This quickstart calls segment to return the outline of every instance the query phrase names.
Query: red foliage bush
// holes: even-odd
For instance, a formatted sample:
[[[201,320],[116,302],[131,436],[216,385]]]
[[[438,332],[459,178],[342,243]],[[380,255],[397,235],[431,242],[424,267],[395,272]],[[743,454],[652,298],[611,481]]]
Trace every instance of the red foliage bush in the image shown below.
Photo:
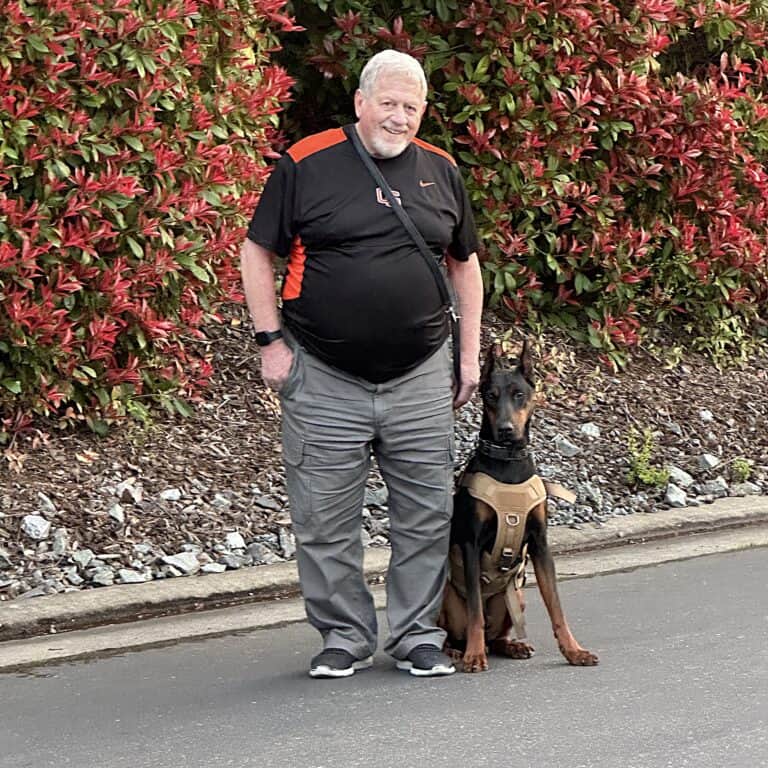
[[[183,403],[208,377],[211,365],[188,341],[200,336],[203,322],[215,317],[221,302],[238,296],[237,248],[267,171],[266,158],[276,157],[277,114],[289,96],[290,78],[268,60],[277,47],[275,31],[295,28],[281,10],[285,0],[51,0],[41,3],[0,0],[0,418],[0,442],[33,411],[72,420],[85,419],[98,430],[127,411],[142,416],[141,398],[156,398],[183,411]]]
[[[431,107],[422,133],[453,152],[461,161],[486,249],[484,274],[489,297],[516,317],[552,319],[603,350],[614,364],[654,326],[672,321],[688,330],[695,344],[717,355],[739,343],[764,311],[768,290],[768,103],[768,25],[758,6],[720,1],[684,5],[673,0],[646,0],[621,4],[596,0],[439,0],[409,0],[394,19],[384,13],[384,4],[337,0],[325,27],[314,22],[310,62],[325,75],[329,102],[340,100],[332,82],[341,76],[354,83],[366,58],[380,48],[394,47],[411,53],[423,62],[432,86]],[[288,65],[304,84],[302,99],[322,92],[295,55]],[[298,22],[325,1],[295,3]],[[306,113],[333,113],[325,103],[304,108]]]

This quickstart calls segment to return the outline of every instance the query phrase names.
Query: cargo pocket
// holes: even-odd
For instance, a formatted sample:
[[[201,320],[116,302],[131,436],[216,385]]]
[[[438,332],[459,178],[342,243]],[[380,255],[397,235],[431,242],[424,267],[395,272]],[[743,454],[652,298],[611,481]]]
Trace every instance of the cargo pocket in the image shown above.
[[[311,516],[311,499],[309,474],[304,460],[305,452],[305,445],[304,436],[288,424],[284,418],[282,441],[284,463],[285,467],[286,485],[289,501],[291,519],[295,529],[307,524]]]

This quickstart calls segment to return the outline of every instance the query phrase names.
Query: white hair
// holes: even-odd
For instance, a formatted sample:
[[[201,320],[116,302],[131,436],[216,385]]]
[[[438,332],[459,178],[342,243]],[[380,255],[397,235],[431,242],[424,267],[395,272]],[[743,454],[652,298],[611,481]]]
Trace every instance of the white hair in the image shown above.
[[[427,88],[427,81],[422,67],[418,60],[408,54],[393,50],[385,50],[374,55],[365,65],[360,75],[359,89],[366,98],[371,96],[377,79],[382,72],[400,74],[413,79],[419,84],[423,96],[426,100]]]

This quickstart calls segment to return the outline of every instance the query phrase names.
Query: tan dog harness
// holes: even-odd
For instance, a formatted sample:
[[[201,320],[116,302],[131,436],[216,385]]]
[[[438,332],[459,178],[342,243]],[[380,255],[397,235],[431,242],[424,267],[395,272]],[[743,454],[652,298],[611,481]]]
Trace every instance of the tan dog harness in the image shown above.
[[[537,506],[546,500],[548,493],[572,502],[576,498],[573,493],[554,483],[545,483],[537,474],[520,484],[509,484],[501,483],[485,473],[464,473],[460,481],[461,486],[466,487],[471,496],[489,506],[497,515],[497,533],[491,553],[484,551],[481,556],[480,565],[481,595],[484,600],[499,593],[505,593],[505,601],[519,641],[525,639],[525,626],[519,602],[514,592],[524,585],[527,559],[527,542],[523,543],[528,515]],[[450,552],[450,581],[461,597],[466,599],[466,581],[461,550],[455,545]]]

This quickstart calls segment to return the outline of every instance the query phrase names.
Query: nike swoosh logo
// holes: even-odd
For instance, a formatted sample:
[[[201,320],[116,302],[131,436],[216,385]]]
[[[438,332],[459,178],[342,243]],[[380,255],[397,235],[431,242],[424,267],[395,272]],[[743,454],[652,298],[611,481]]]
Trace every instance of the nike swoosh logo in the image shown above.
[[[422,188],[431,186],[435,185],[435,182],[429,182],[421,180],[419,182],[420,187],[422,187]]]

